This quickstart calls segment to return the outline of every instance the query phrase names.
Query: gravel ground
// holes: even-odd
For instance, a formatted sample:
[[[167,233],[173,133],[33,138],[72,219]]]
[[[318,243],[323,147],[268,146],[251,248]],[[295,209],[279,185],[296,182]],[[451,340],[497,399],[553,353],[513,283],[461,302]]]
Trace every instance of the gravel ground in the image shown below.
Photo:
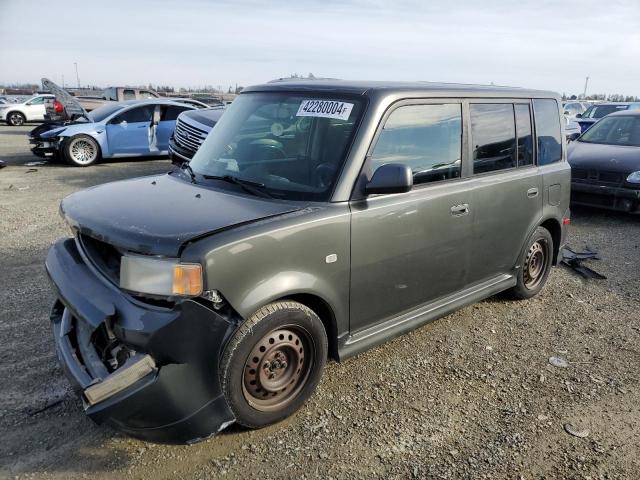
[[[602,260],[590,264],[609,278],[605,281],[584,280],[565,268],[556,268],[541,295],[524,303],[492,298],[467,308],[341,364],[330,363],[316,394],[307,405],[287,421],[255,432],[233,427],[212,439],[190,446],[161,446],[134,440],[87,420],[56,361],[47,312],[54,298],[42,267],[48,245],[68,232],[57,213],[60,199],[73,191],[103,182],[168,170],[167,160],[108,163],[80,170],[55,164],[28,167],[24,163],[36,160],[28,151],[25,136],[30,127],[14,128],[0,126],[0,155],[10,166],[0,171],[0,303],[0,478],[94,478],[98,479],[233,478],[640,478],[640,379],[638,375],[640,327],[640,218],[597,211],[575,210],[569,243],[578,249],[588,245],[601,251]],[[555,356],[567,361],[566,368],[552,366],[548,359]]]

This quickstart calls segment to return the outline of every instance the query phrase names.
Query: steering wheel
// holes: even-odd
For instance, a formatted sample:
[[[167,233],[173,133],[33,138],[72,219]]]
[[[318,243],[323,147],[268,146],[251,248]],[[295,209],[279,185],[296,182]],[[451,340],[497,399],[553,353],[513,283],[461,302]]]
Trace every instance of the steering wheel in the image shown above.
[[[316,181],[316,185],[321,188],[325,189],[330,186],[335,176],[337,169],[336,165],[329,163],[323,163],[316,166],[314,170],[314,177]]]
[[[269,151],[274,152],[280,155],[279,157],[275,157],[274,160],[279,158],[283,159],[288,157],[287,153],[284,151],[282,143],[272,139],[258,139],[260,140],[255,140],[250,143],[251,146],[262,149],[266,149]]]

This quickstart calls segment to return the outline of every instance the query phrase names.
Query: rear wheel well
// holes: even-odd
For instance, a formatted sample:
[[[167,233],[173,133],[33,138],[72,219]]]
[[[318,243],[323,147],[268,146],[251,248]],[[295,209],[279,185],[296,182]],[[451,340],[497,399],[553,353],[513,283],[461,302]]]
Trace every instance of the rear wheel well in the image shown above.
[[[328,351],[329,357],[337,361],[338,360],[337,341],[337,330],[335,317],[331,308],[323,299],[312,294],[294,294],[280,300],[292,300],[300,303],[306,306],[315,312],[321,320],[325,328],[328,341]]]
[[[544,221],[540,226],[548,230],[552,237],[553,241],[553,260],[552,258],[553,265],[556,265],[559,252],[561,237],[561,228],[560,223],[556,220],[551,218]]]

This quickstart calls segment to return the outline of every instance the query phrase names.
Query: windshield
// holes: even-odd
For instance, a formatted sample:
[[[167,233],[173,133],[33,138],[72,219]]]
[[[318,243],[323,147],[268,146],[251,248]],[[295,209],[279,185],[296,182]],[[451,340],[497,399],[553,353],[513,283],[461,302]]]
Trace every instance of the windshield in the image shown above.
[[[110,104],[99,107],[95,109],[88,113],[89,119],[93,122],[100,122],[104,120],[112,114],[122,109],[125,105],[115,103],[117,104]]]
[[[628,146],[640,146],[640,116],[615,116],[604,118],[595,124],[580,137],[580,142]]]
[[[327,201],[337,179],[363,109],[361,98],[349,98],[339,95],[324,98],[314,95],[269,92],[241,94],[233,103],[196,153],[190,165],[197,178],[228,177],[251,182],[271,197],[298,200]]]
[[[587,109],[581,118],[589,118],[598,119],[603,117],[611,113],[628,109],[628,105],[593,105]]]

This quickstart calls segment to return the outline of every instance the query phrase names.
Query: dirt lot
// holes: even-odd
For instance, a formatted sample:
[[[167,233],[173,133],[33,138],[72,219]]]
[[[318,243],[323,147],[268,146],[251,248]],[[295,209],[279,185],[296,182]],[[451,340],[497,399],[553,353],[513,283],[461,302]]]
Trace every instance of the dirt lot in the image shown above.
[[[36,160],[28,151],[25,134],[30,129],[0,126],[0,157],[10,165],[0,171],[0,375],[0,478],[95,478],[100,479],[235,478],[640,478],[640,247],[640,218],[580,209],[574,212],[570,244],[578,249],[588,244],[601,252],[602,260],[591,264],[609,279],[585,281],[567,269],[555,269],[542,295],[527,302],[513,302],[496,297],[467,308],[341,364],[330,363],[315,397],[290,420],[256,432],[233,427],[217,437],[192,446],[163,446],[136,441],[86,420],[57,363],[48,322],[48,309],[54,300],[42,264],[50,243],[68,233],[57,212],[60,200],[71,192],[108,181],[165,171],[170,164],[165,160],[108,163],[80,170],[56,164],[29,167],[24,163]],[[567,369],[548,364],[552,355],[568,360]],[[584,438],[566,433],[564,424],[571,424]]]

